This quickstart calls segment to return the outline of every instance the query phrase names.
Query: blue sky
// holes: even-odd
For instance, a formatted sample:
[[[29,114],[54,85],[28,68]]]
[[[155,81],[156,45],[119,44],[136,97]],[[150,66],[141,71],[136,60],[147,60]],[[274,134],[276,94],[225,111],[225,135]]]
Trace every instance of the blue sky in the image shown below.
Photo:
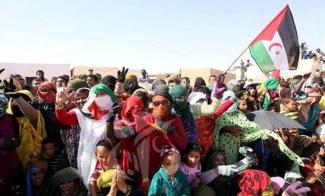
[[[230,0],[117,0],[57,0],[53,1],[41,0],[0,0],[0,62],[51,63],[70,63],[75,65],[118,66],[128,66],[132,68],[146,68],[150,72],[175,71],[184,68],[213,67],[217,69],[225,69],[278,12],[288,3],[293,13],[300,41],[306,41],[312,49],[319,47],[325,49],[325,0],[319,0],[301,1],[297,0],[287,1],[282,0],[270,1],[252,0],[248,1]]]

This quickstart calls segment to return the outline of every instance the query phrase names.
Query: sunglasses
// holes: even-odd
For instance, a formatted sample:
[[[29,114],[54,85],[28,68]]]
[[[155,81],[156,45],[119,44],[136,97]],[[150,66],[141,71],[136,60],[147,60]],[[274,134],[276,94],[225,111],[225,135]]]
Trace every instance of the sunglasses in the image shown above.
[[[170,106],[171,105],[170,101],[166,100],[162,100],[164,101],[153,101],[153,105],[156,107],[158,107],[160,105],[166,106]]]

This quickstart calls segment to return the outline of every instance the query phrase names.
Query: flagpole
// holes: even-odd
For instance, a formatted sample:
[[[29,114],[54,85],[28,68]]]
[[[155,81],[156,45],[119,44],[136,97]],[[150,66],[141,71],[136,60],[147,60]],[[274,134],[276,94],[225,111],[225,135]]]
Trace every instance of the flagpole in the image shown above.
[[[249,44],[247,46],[241,53],[230,65],[226,70],[224,73],[225,75],[230,69],[246,51],[249,47],[251,45]],[[262,32],[272,23],[274,19],[278,17],[279,13],[280,15],[282,11],[287,8],[289,9],[289,7],[287,3],[286,6],[282,9],[281,10],[277,15],[276,17],[271,20],[272,21],[268,23],[270,24],[266,25],[266,27],[260,32]],[[255,38],[250,42],[251,43],[257,38]],[[258,67],[261,69],[259,66]]]
[[[230,69],[238,60],[247,50],[249,47],[249,43],[247,46],[240,54],[230,65],[226,70],[224,73],[225,75]]]

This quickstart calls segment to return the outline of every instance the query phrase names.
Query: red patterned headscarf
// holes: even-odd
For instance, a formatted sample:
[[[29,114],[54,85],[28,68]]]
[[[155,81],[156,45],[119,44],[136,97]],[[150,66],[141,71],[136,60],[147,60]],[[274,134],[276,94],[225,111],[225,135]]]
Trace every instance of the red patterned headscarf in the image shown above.
[[[240,178],[239,185],[240,191],[238,195],[239,196],[257,196],[261,194],[262,192],[266,191],[270,182],[270,179],[267,173],[263,171],[258,170],[248,169],[249,170],[244,170],[242,173],[241,180]]]
[[[143,102],[140,97],[136,96],[131,96],[129,97],[128,97],[123,107],[121,115],[122,115],[122,118],[126,118],[130,120],[130,116],[129,113],[133,106],[137,105],[138,106],[140,110],[145,111],[145,107]]]
[[[55,103],[56,95],[56,85],[52,82],[48,81],[44,81],[46,82],[41,83],[38,88],[37,90],[37,94],[41,99],[44,103],[49,104]]]

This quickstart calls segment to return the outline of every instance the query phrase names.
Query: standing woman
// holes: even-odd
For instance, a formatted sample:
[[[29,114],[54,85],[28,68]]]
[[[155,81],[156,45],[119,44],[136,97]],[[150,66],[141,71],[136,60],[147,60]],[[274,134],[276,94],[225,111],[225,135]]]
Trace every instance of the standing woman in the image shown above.
[[[16,148],[19,144],[18,134],[19,130],[18,122],[16,120],[14,116],[5,113],[8,105],[8,100],[4,94],[0,93],[0,128],[1,126],[0,133],[0,193],[3,195],[9,195],[13,194],[11,191],[12,187],[14,184],[15,178],[17,179],[16,175],[19,170],[19,162],[18,157],[16,153]]]
[[[65,129],[60,129],[60,133],[64,146],[67,157],[71,166],[72,167],[77,168],[77,160],[78,146],[80,134],[80,128],[79,124],[75,125],[72,125]],[[76,90],[71,93],[70,93],[72,103],[70,103],[68,107],[74,106],[76,106],[72,108],[78,108],[80,111],[86,102],[89,94],[90,89],[88,88],[83,87],[83,88],[76,89]]]
[[[94,169],[96,164],[96,157],[94,151],[95,147],[99,140],[106,138],[107,126],[107,118],[110,111],[111,113],[113,104],[116,100],[116,98],[112,91],[106,85],[101,83],[102,84],[98,84],[91,88],[89,96],[87,101],[81,110],[77,108],[73,109],[68,112],[65,111],[64,106],[66,100],[66,96],[62,92],[57,96],[56,111],[57,118],[64,124],[71,125],[79,125],[81,129],[80,130],[80,136],[79,141],[77,161],[78,169],[80,172],[84,183],[87,188],[89,182],[91,173]]]

